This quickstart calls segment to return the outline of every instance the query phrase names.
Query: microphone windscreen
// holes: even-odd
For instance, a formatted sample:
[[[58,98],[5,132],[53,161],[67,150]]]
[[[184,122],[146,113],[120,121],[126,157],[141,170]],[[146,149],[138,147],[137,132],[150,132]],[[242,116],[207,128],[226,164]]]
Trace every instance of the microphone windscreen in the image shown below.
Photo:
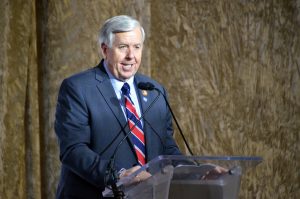
[[[152,83],[148,82],[142,82],[138,83],[138,88],[144,90],[153,90],[155,87]]]

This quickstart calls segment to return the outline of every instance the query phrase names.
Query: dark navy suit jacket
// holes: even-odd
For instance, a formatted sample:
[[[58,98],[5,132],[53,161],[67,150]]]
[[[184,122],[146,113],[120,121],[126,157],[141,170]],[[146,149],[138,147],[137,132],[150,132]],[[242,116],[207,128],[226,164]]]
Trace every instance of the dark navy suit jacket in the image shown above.
[[[59,142],[60,150],[60,159],[62,163],[61,175],[57,191],[57,198],[72,198],[97,199],[102,198],[102,192],[105,188],[105,184],[104,180],[108,166],[109,160],[120,142],[129,131],[125,117],[108,76],[103,66],[103,59],[98,66],[72,76],[63,81],[59,92],[56,112],[55,129]],[[158,94],[156,90],[150,91],[143,95],[141,90],[136,88],[140,104],[143,119],[146,147],[146,160],[149,161],[160,155],[179,155],[180,152],[173,138],[172,120],[170,112],[162,95],[153,103]],[[118,148],[115,158],[115,169],[130,168],[137,163],[137,158],[129,136]],[[134,80],[136,86],[140,82],[150,82],[163,93],[166,95],[165,89],[155,81],[143,75],[136,74]]]

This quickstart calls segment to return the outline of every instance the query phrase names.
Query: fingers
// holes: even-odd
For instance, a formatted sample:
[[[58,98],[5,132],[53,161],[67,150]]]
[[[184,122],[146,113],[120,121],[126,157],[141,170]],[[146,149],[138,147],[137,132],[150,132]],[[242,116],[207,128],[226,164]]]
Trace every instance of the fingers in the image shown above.
[[[228,172],[228,169],[222,168],[224,167],[216,166],[214,170],[215,172],[220,174],[224,174]]]
[[[143,171],[136,176],[136,177],[140,177],[138,178],[142,181],[147,179],[152,176],[151,175],[150,173],[146,171]]]
[[[151,174],[146,171],[143,171],[141,172],[135,176],[135,178],[133,180],[134,183],[139,183],[139,182],[147,180],[150,176],[151,178]]]
[[[226,174],[228,173],[228,169],[222,168],[224,167],[216,166],[215,168],[206,172],[205,175],[204,174],[201,178],[201,180],[213,180],[219,178],[221,175]]]
[[[145,171],[142,171],[136,175],[132,180],[132,183],[138,183],[147,179],[152,176],[151,175],[149,172]],[[119,179],[129,176],[135,172],[142,167],[140,166],[135,166],[123,172],[122,175],[118,176],[121,178]]]
[[[123,175],[120,175],[120,178],[126,177],[137,171],[137,170],[141,168],[141,166],[135,166],[131,168],[126,170],[126,171],[121,174]]]

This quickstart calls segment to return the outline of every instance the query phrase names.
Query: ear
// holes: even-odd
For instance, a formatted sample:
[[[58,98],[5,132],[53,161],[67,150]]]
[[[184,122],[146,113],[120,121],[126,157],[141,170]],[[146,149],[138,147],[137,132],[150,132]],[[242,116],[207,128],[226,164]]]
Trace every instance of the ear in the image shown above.
[[[101,51],[104,58],[108,57],[107,56],[107,53],[108,47],[105,43],[102,43],[101,46]]]

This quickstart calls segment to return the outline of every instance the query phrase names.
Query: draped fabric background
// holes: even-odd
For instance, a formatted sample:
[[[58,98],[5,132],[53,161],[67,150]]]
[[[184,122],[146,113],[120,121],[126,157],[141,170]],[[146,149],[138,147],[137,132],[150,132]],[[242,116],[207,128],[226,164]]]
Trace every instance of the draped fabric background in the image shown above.
[[[286,198],[294,199],[300,196],[300,49],[300,0],[228,0],[91,0],[87,1],[75,0],[38,0],[34,1],[10,0],[0,0],[0,198],[6,199],[17,198],[49,199],[54,198],[60,167],[57,142],[53,128],[56,100],[59,86],[64,77],[96,65],[100,58],[97,45],[97,32],[104,20],[114,15],[125,14],[131,15],[140,20],[145,28],[147,35],[141,72],[151,76],[165,85],[169,92],[171,104],[189,142],[197,155],[228,155],[263,156],[264,162],[255,169],[246,173],[242,180],[240,198]],[[180,136],[175,131],[175,136],[183,152],[188,154]]]

